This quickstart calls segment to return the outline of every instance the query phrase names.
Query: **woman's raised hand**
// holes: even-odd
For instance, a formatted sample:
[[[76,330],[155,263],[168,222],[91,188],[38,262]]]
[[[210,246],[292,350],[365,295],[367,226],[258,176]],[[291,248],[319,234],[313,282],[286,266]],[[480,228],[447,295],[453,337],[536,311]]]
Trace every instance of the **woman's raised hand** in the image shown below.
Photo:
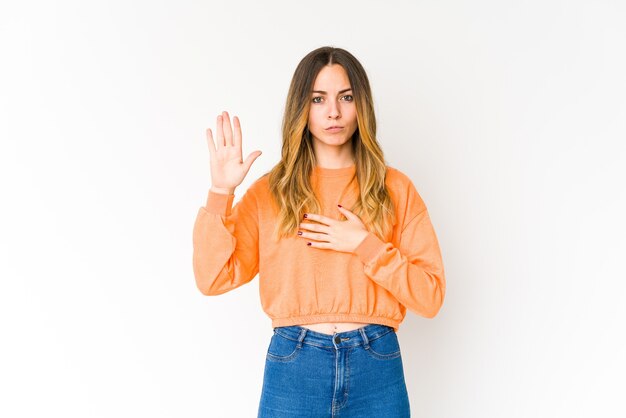
[[[228,114],[225,110],[222,114],[217,116],[217,129],[216,127],[217,140],[214,144],[211,128],[207,129],[207,140],[209,148],[210,158],[210,165],[212,185],[211,190],[226,193],[232,193],[236,187],[242,183],[252,164],[262,152],[258,150],[253,152],[247,157],[245,161],[242,161],[242,139],[240,123],[238,117],[234,116],[233,120],[234,130],[231,127],[230,119]]]

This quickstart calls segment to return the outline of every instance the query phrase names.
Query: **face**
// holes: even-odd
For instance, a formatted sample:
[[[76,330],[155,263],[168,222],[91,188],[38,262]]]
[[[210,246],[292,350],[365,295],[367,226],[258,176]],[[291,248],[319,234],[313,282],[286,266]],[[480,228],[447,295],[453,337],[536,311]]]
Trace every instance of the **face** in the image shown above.
[[[347,73],[340,64],[325,65],[317,76],[313,86],[308,122],[308,127],[317,145],[340,146],[348,144],[357,128],[357,116],[355,103]]]

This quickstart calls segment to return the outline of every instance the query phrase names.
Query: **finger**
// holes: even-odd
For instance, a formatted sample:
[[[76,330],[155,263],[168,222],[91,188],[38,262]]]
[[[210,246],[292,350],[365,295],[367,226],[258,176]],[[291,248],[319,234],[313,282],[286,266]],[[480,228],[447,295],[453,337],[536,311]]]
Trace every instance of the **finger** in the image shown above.
[[[308,241],[307,244],[307,246],[314,248],[325,249],[332,249],[330,243],[325,243],[313,241]]]
[[[363,221],[359,215],[358,215],[346,208],[341,206],[338,206],[338,210],[346,217],[346,219],[357,222],[363,225]]]
[[[321,215],[317,214],[308,213],[304,215],[306,219],[312,220],[328,225],[330,225],[336,222],[334,219]]]
[[[353,218],[357,215],[354,214],[349,210],[345,208],[340,205],[338,205],[338,210],[347,217],[345,218],[351,219],[355,219]]]
[[[314,240],[318,242],[330,242],[330,236],[326,234],[307,232],[302,231],[302,234],[299,235],[303,238],[305,238],[310,240]]]
[[[222,115],[218,115],[217,118],[217,125],[216,129],[217,139],[217,147],[218,149],[224,146],[224,136],[223,132]]]
[[[236,115],[233,118],[234,131],[233,144],[236,147],[241,147],[242,139],[242,133],[239,119]]]
[[[206,135],[209,151],[209,152],[211,156],[214,155],[214,154],[216,150],[212,135],[212,132],[210,128],[209,127],[206,131]]]
[[[233,144],[232,133],[232,129],[230,119],[228,112],[224,111],[223,114],[224,115],[223,120],[224,139],[226,147],[227,146],[232,146]]]
[[[316,223],[312,223],[308,222],[310,223],[301,223],[299,224],[299,228],[304,230],[317,232],[322,233],[328,235],[332,228],[328,226],[323,224]]]
[[[303,222],[299,224],[299,228],[304,230],[313,231],[318,231],[321,224],[317,224],[308,222],[306,223]]]

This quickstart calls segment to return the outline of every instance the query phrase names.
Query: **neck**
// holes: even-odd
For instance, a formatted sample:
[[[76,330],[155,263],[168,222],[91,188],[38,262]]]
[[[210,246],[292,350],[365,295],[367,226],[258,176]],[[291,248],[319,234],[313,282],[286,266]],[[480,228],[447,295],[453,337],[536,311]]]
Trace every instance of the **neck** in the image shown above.
[[[350,167],[356,164],[352,156],[351,155],[345,156],[337,156],[333,158],[326,156],[316,155],[316,166],[326,168],[332,169],[336,169]]]
[[[314,141],[313,145],[315,156],[316,166],[326,168],[334,169],[350,167],[350,166],[355,165],[355,161],[351,147],[351,143],[347,142],[339,146],[332,146],[322,143],[319,141]]]

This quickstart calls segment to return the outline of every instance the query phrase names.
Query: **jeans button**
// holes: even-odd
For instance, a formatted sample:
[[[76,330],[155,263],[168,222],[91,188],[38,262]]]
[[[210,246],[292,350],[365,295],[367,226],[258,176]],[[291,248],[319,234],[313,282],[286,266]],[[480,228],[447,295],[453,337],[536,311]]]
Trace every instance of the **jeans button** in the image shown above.
[[[339,344],[341,341],[340,337],[337,334],[334,338],[334,342],[337,344]]]

